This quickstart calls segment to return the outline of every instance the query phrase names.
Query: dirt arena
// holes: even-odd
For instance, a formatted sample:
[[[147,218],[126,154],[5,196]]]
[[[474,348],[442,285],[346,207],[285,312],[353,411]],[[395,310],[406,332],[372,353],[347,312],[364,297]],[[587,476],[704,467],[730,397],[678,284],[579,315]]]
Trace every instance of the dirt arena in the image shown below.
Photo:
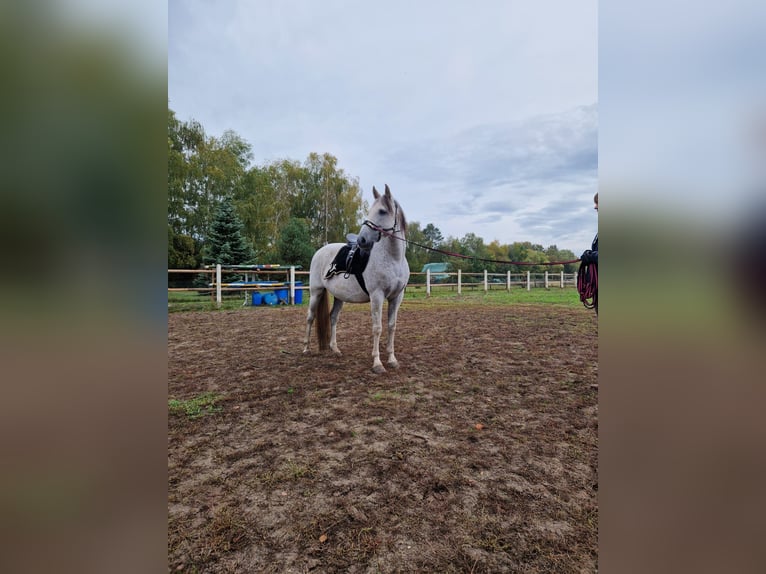
[[[306,307],[246,308],[239,311],[169,314],[169,399],[187,404],[206,395],[210,401],[197,412],[176,406],[169,411],[168,474],[168,567],[171,572],[503,573],[597,572],[598,528],[598,447],[597,322],[594,313],[583,308],[546,305],[419,304],[407,301],[400,312],[395,351],[401,367],[381,375],[372,374],[369,307],[348,304],[341,315],[337,338],[343,357],[318,353],[314,335],[311,356],[302,355]]]

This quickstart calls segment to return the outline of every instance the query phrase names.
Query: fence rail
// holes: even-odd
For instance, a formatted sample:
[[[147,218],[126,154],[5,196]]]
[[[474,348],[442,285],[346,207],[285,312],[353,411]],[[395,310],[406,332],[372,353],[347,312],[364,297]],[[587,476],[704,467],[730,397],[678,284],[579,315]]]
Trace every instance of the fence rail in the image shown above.
[[[168,292],[190,291],[201,292],[210,292],[211,297],[215,297],[216,305],[221,306],[223,292],[245,292],[246,302],[249,293],[263,291],[273,292],[278,287],[289,290],[289,299],[285,302],[296,305],[296,292],[309,289],[308,281],[309,271],[296,270],[294,266],[278,270],[262,269],[251,271],[217,265],[214,269],[168,269],[168,274],[209,274],[211,279],[206,286],[188,287],[168,287]],[[474,290],[481,289],[486,292],[492,290],[504,289],[510,291],[513,287],[529,289],[535,288],[564,288],[568,286],[576,287],[577,274],[560,272],[533,273],[529,271],[522,273],[490,273],[485,270],[483,273],[443,272],[433,273],[436,277],[432,277],[431,269],[424,272],[412,272],[407,287],[412,288],[425,286],[427,296],[431,295],[432,290],[449,289],[461,294],[464,289]],[[244,281],[228,283],[222,281],[222,274],[235,274],[244,275]],[[259,281],[261,275],[269,277],[275,276],[286,277],[283,281]],[[307,277],[305,283],[299,279],[303,276]],[[422,276],[424,281],[418,281]],[[297,297],[301,303],[302,297]],[[250,280],[251,273],[254,278]]]

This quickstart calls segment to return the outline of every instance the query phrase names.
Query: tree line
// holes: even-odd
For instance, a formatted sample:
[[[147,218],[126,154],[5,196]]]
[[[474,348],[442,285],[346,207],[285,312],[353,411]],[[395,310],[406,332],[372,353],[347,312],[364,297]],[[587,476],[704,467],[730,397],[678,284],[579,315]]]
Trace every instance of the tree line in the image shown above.
[[[232,130],[226,131],[219,137],[209,136],[198,121],[181,121],[172,109],[168,108],[168,268],[195,269],[206,264],[227,264],[279,263],[308,269],[313,252],[327,242],[344,242],[347,233],[357,233],[368,207],[362,195],[358,178],[345,173],[332,154],[310,153],[305,160],[285,159],[253,166],[252,146]],[[420,271],[425,263],[449,261],[451,270],[479,272],[485,269],[492,273],[533,271],[574,272],[577,264],[550,266],[519,266],[481,261],[485,259],[539,263],[577,259],[571,251],[524,242],[507,245],[494,241],[488,244],[478,235],[470,232],[461,238],[443,237],[437,225],[408,221],[407,240],[425,247],[407,246],[407,257],[412,271]],[[436,249],[469,257],[455,258],[429,249]]]

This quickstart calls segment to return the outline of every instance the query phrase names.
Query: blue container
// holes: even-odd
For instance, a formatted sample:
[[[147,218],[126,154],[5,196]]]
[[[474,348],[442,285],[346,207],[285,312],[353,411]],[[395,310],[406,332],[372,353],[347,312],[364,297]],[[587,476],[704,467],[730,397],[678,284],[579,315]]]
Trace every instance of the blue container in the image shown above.
[[[264,304],[272,306],[277,305],[278,301],[278,298],[276,294],[272,292],[268,292],[263,294],[263,298],[262,299]]]
[[[303,289],[298,289],[304,284],[300,281],[296,281],[295,284],[295,304],[302,304],[303,293]]]
[[[285,304],[289,304],[289,288],[281,288],[279,289],[275,289],[275,294],[279,302]]]
[[[262,304],[262,294],[259,292],[253,292],[252,295],[252,305],[254,306],[258,306]]]

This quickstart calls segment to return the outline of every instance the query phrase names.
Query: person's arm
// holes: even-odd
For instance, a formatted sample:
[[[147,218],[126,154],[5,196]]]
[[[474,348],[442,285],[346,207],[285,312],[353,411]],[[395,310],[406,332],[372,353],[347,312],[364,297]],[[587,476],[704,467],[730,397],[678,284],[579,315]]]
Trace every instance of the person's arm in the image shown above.
[[[587,250],[580,256],[581,263],[586,264],[598,264],[598,250]]]

